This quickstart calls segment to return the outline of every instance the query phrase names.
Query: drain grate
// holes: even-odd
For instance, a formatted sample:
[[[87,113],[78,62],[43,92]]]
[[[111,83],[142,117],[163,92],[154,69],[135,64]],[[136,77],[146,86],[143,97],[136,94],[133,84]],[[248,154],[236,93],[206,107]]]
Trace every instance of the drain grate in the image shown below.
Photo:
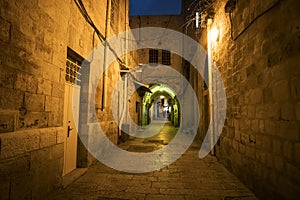
[[[142,146],[136,145],[132,145],[126,150],[133,152],[152,152],[154,148],[153,146]]]

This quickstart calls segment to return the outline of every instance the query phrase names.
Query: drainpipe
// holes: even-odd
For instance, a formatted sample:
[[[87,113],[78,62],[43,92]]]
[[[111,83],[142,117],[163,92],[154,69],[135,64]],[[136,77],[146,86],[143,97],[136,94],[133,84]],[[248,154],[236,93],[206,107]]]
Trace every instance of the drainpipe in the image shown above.
[[[214,155],[215,155],[214,140],[214,135],[213,114],[213,94],[212,96],[213,90],[212,70],[213,63],[212,58],[212,46],[210,34],[210,31],[207,31],[207,35],[208,41],[207,45],[208,61],[208,78],[209,104],[210,122],[211,125],[210,130],[211,149],[212,149],[211,153]],[[207,30],[210,30],[211,28],[212,20],[210,19],[209,18],[208,23],[209,26]]]
[[[124,76],[124,84],[123,89],[124,87],[124,92],[123,107],[120,119],[119,124],[121,126],[120,129],[124,123],[124,117],[125,119],[125,124],[127,120],[127,114],[125,113],[129,113],[127,111],[128,86],[128,73],[126,73],[122,76]],[[125,33],[126,31],[125,38],[125,52],[127,51],[128,47],[128,37],[129,35],[127,31],[128,30],[127,28],[129,24],[128,23],[128,10],[130,9],[127,9],[128,5],[127,0],[125,0]],[[128,54],[125,54],[125,63],[127,66],[128,62]],[[123,130],[119,129],[119,136],[121,136],[122,132],[122,131]],[[125,117],[126,114],[126,119]],[[121,73],[121,70],[120,71]]]
[[[108,36],[109,30],[108,26],[110,23],[110,16],[109,18],[110,11],[109,13],[110,5],[110,0],[107,0],[106,11],[105,31],[104,55],[103,64],[103,69],[104,73],[103,74],[102,89],[102,103],[101,107],[103,111],[104,110],[106,106],[106,100],[107,84],[106,85],[107,79],[107,72],[106,68],[107,64],[107,46],[106,41]]]

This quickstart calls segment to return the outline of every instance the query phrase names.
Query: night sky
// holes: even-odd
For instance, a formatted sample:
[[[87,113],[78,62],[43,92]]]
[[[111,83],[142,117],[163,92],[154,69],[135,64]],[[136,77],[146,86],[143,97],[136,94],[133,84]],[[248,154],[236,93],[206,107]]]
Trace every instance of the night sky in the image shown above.
[[[130,15],[133,16],[153,15],[177,15],[181,14],[181,0],[130,0]]]

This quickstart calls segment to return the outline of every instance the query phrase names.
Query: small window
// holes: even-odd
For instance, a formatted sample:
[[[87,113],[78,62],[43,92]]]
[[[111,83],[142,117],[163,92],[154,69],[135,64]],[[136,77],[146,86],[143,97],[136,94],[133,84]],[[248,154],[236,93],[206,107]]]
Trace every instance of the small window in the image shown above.
[[[149,63],[152,64],[157,64],[158,62],[158,50],[156,49],[150,49],[149,52]]]
[[[171,55],[170,51],[164,50],[162,50],[162,64],[165,65],[171,65]]]
[[[83,58],[80,56],[75,52],[69,48],[68,48],[67,52],[66,67],[66,71],[65,80],[67,83],[80,85],[81,79],[80,75],[81,75],[79,71],[80,71],[82,62],[83,62]]]

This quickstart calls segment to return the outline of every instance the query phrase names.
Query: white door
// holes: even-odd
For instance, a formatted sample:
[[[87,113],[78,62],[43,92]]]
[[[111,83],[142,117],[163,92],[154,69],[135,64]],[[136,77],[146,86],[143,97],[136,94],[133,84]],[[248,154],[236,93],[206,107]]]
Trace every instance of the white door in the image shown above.
[[[77,147],[78,131],[78,127],[74,124],[78,125],[79,111],[79,109],[80,87],[76,85],[72,85],[66,83],[65,88],[64,112],[64,121],[65,133],[64,154],[64,162],[63,175],[67,174],[74,170],[76,168],[77,158]],[[73,123],[76,122],[78,123]]]

